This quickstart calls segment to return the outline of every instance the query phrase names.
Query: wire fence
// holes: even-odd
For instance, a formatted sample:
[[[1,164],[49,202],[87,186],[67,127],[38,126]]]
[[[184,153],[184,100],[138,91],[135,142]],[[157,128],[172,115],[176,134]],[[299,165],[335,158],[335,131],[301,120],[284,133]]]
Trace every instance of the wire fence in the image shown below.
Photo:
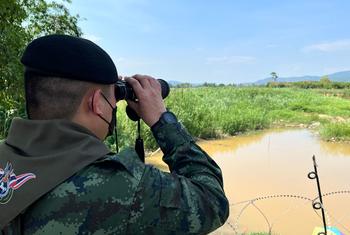
[[[293,210],[297,210],[300,204],[294,203],[293,206],[288,208],[279,215],[279,217],[274,220],[268,217],[266,212],[259,206],[257,202],[262,202],[267,200],[280,199],[292,199],[304,201],[304,205],[310,206],[310,207],[320,219],[322,222],[322,217],[318,209],[313,208],[312,205],[320,197],[310,198],[305,196],[289,194],[279,194],[275,195],[262,196],[252,199],[230,204],[231,208],[239,206],[243,206],[232,220],[235,222],[227,222],[228,225],[232,230],[234,234],[239,235],[244,234],[240,228],[240,220],[248,208],[254,208],[258,214],[260,214],[264,220],[266,224],[266,230],[268,234],[273,234],[273,227],[278,221],[281,217],[286,216]],[[327,225],[332,226],[336,226],[340,228],[344,232],[346,232],[346,234],[350,234],[350,227],[344,224],[344,220],[349,219],[345,215],[341,218],[337,218],[329,212],[331,211],[326,208],[327,207],[323,207],[325,211],[326,215]],[[342,190],[338,191],[330,192],[322,194],[322,197],[326,197],[338,195],[342,194],[346,194],[350,197],[350,190]]]
[[[240,225],[242,216],[246,213],[247,209],[251,208],[255,209],[256,213],[260,215],[266,225],[266,229],[263,229],[270,235],[275,234],[274,227],[281,218],[289,215],[291,211],[298,209],[300,205],[307,206],[314,211],[317,216],[323,223],[323,231],[316,234],[321,235],[327,235],[328,228],[333,227],[333,226],[338,228],[344,233],[350,235],[350,229],[349,225],[350,217],[350,212],[341,217],[337,217],[331,213],[331,211],[323,201],[323,198],[341,195],[350,196],[350,190],[342,190],[325,193],[321,193],[320,180],[318,177],[316,160],[313,155],[314,170],[308,174],[308,178],[317,180],[318,197],[312,198],[295,194],[279,194],[263,196],[230,204],[230,208],[235,209],[238,213],[234,218],[227,222],[227,225],[232,229],[233,233],[237,235],[246,234]],[[273,219],[267,215],[267,211],[261,208],[261,203],[270,200],[275,200],[278,199],[289,199],[293,201],[292,206],[281,212],[278,217]],[[240,205],[242,209],[237,209]],[[296,203],[297,199],[300,203]],[[344,223],[348,222],[348,224]]]

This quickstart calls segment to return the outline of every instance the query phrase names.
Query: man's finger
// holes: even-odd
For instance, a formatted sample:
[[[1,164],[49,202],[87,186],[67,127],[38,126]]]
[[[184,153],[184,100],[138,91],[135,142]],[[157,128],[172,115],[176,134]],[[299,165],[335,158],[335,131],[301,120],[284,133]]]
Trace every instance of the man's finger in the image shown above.
[[[151,86],[159,91],[161,91],[161,86],[158,80],[156,79],[153,78],[149,79],[149,81]]]
[[[149,89],[151,86],[148,78],[146,77],[148,76],[140,75],[136,74],[138,75],[131,76],[134,78],[139,81],[142,87],[142,88],[147,89]]]
[[[143,92],[143,89],[139,81],[136,79],[132,77],[125,77],[125,81],[129,84],[130,84],[134,91],[137,98],[139,98],[140,94],[144,93]]]

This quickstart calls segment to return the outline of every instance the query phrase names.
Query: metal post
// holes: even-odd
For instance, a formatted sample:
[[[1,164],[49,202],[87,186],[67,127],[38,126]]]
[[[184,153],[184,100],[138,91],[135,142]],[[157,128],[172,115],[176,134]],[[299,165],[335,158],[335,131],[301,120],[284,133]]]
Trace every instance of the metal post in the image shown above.
[[[315,158],[315,156],[314,154],[312,158],[313,160],[314,168],[314,172],[310,172],[308,175],[308,178],[311,179],[316,179],[319,197],[320,202],[313,202],[313,208],[317,210],[321,209],[323,222],[324,228],[324,232],[321,232],[317,234],[320,235],[327,235],[327,229],[324,210],[324,205],[322,200],[322,196],[320,184],[318,175],[317,170],[317,166]]]

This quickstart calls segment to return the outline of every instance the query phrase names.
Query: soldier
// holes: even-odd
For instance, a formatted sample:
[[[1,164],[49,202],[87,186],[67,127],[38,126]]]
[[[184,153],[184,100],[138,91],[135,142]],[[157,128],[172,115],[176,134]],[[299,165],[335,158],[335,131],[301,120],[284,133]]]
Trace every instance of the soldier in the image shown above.
[[[28,45],[21,60],[25,67],[25,86],[26,104],[28,119],[15,118],[12,122],[7,138],[0,146],[0,225],[3,234],[207,234],[225,223],[229,213],[229,205],[224,193],[221,170],[213,160],[198,146],[172,113],[166,110],[161,95],[160,83],[155,79],[148,76],[136,75],[126,80],[132,87],[139,102],[127,101],[130,105],[150,128],[164,155],[163,160],[169,167],[171,173],[165,173],[150,165],[144,164],[139,158],[134,149],[126,149],[117,154],[111,152],[102,141],[115,130],[116,100],[114,93],[114,85],[118,78],[117,71],[113,62],[107,53],[95,44],[85,39],[62,35],[51,35],[36,39]]]

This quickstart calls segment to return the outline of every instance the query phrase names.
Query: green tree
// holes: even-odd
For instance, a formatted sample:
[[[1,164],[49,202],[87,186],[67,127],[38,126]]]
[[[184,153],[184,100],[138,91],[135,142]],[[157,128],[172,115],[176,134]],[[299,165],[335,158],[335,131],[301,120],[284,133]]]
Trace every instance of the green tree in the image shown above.
[[[326,76],[322,76],[320,79],[320,82],[323,83],[327,84],[331,83],[331,81],[327,75],[324,75]]]
[[[274,82],[276,82],[278,77],[277,73],[275,72],[271,72],[270,74]]]
[[[1,122],[0,129],[0,139],[3,137],[8,126],[7,120],[11,120],[13,116],[24,115],[23,69],[20,62],[20,58],[26,45],[35,38],[41,36],[54,33],[67,34],[77,36],[81,36],[81,30],[78,26],[79,15],[71,15],[66,5],[71,3],[71,0],[63,0],[58,3],[54,1],[47,2],[44,0],[1,0],[0,3],[0,118]]]
[[[320,83],[322,87],[323,88],[327,89],[331,88],[332,84],[330,83],[332,83],[328,76],[326,74],[324,77],[323,75],[320,79]]]

